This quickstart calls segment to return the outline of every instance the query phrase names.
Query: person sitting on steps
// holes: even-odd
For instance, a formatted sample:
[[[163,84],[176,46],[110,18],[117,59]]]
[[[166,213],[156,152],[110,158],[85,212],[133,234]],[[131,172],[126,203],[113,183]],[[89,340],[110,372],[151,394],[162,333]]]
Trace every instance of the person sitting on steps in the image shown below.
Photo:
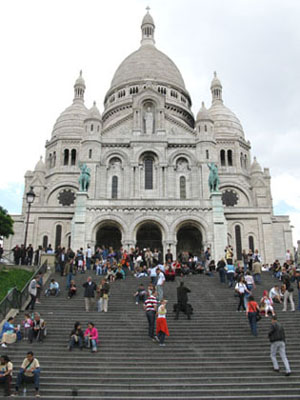
[[[46,335],[46,323],[43,318],[42,320],[40,317],[40,314],[36,312],[34,314],[33,325],[29,331],[28,336],[30,342],[31,344],[34,338],[36,339],[36,341],[44,342],[43,341]]]
[[[24,359],[17,377],[15,392],[12,396],[17,395],[19,394],[19,390],[20,386],[24,383],[34,383],[35,388],[36,392],[36,397],[40,397],[39,389],[40,371],[40,366],[39,362],[34,356],[33,352],[29,351],[27,354],[26,358]]]
[[[81,325],[79,321],[77,321],[76,323],[75,321],[74,327],[71,332],[70,335],[69,347],[68,348],[71,352],[75,345],[78,345],[81,351],[83,349],[84,333],[82,329],[81,330]]]

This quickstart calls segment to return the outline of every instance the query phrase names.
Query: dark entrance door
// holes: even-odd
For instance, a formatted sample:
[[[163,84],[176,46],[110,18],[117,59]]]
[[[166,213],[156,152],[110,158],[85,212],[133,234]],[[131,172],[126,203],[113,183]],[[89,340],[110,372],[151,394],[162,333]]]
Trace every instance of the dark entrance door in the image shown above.
[[[178,255],[183,252],[189,252],[193,255],[197,255],[198,257],[201,255],[201,251],[203,248],[202,239],[202,235],[200,231],[195,227],[191,225],[186,225],[179,229],[179,230],[177,234],[177,255]]]
[[[96,247],[105,245],[107,248],[111,246],[114,250],[118,250],[122,247],[122,243],[121,242],[122,236],[119,228],[113,225],[103,225],[97,232],[96,237]]]
[[[136,245],[141,249],[150,247],[151,251],[152,251],[156,248],[157,249],[163,251],[162,240],[162,236],[160,228],[156,225],[156,224],[148,222],[150,223],[145,223],[137,230]]]

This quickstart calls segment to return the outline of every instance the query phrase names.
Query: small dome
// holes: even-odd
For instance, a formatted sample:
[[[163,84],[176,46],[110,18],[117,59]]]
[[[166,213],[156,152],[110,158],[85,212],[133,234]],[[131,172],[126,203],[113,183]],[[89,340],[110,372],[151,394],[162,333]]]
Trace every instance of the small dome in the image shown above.
[[[79,86],[83,86],[85,89],[86,85],[85,87],[85,82],[82,76],[82,71],[81,69],[80,74],[75,83],[74,87]]]
[[[250,172],[252,174],[258,173],[262,174],[263,172],[261,167],[256,158],[257,157],[254,157],[253,162],[251,165]]]
[[[33,172],[31,170],[27,170],[25,174],[25,178],[28,177],[32,177],[33,176]]]
[[[150,24],[154,26],[155,26],[154,23],[154,21],[152,17],[149,12],[148,10],[142,21],[142,27],[145,24]]]
[[[93,107],[88,111],[86,119],[85,120],[91,119],[96,120],[101,120],[101,115],[98,108],[97,109],[96,103],[94,100]]]
[[[209,114],[214,122],[215,132],[216,134],[221,133],[219,134],[226,133],[224,134],[232,133],[244,137],[243,129],[241,123],[234,113],[221,102],[214,102],[209,110]]]
[[[83,102],[74,101],[74,103],[65,110],[61,114],[56,121],[52,132],[52,136],[69,135],[73,136],[74,135],[82,135],[83,131],[83,123],[87,115],[88,111],[86,107]]]
[[[45,164],[42,159],[42,156],[40,156],[40,160],[37,163],[35,167],[35,172],[45,172]]]
[[[210,115],[208,110],[206,109],[205,104],[203,101],[202,104],[201,108],[198,113],[197,116],[197,121],[204,120],[211,120],[212,122],[212,119]]]

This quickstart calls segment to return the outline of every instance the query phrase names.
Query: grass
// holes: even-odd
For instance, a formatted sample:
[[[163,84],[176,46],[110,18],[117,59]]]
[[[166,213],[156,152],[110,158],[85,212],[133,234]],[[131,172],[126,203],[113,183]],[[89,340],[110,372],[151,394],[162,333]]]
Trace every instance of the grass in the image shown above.
[[[16,287],[20,290],[23,289],[23,288],[28,281],[32,275],[32,272],[26,270],[20,269],[14,269],[10,270],[4,269],[0,271],[0,302],[1,302],[11,288]]]

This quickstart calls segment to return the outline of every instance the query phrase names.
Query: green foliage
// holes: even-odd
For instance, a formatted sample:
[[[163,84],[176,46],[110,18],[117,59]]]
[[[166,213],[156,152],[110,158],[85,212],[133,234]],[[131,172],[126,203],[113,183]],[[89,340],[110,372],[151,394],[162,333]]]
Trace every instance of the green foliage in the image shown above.
[[[8,290],[14,287],[18,287],[18,290],[22,290],[25,285],[31,277],[33,273],[30,271],[25,270],[21,269],[12,269],[10,270],[6,269],[2,269],[0,272],[0,302],[7,294]]]
[[[14,221],[4,208],[0,206],[0,238],[4,238],[2,237],[8,238],[9,235],[14,234],[13,227],[13,225]]]

